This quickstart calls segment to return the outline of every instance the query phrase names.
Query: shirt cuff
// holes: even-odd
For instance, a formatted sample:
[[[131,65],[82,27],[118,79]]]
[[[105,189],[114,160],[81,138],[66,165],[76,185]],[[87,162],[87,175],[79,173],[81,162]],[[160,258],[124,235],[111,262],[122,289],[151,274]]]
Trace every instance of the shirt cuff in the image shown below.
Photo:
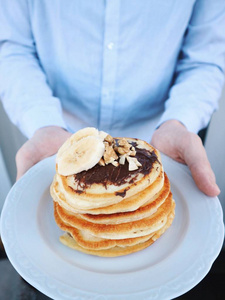
[[[158,123],[156,128],[157,128],[163,123],[169,120],[176,120],[182,123],[187,129],[189,131],[197,134],[199,131],[200,130],[205,127],[205,125],[203,121],[197,114],[196,111],[192,110],[189,109],[188,112],[184,109],[179,109],[173,108],[173,111],[169,110],[166,110],[163,114],[161,118]]]
[[[35,132],[37,130],[43,127],[50,126],[58,126],[67,129],[67,126],[62,116],[62,111],[61,107],[57,106],[43,106],[39,105],[41,106],[36,106],[31,108],[27,111],[25,112],[20,121],[19,127],[22,132],[26,137],[31,138]]]

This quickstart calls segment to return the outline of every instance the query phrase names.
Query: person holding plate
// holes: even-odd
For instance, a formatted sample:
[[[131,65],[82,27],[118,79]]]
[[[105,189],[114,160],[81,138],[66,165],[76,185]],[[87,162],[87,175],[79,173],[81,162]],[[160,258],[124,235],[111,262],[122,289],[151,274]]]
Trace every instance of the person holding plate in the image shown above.
[[[0,30],[0,96],[7,114],[29,140],[19,150],[16,157],[17,180],[32,166],[44,158],[53,155],[70,135],[70,131],[75,131],[86,126],[93,126],[106,131],[115,136],[129,135],[147,139],[158,149],[179,162],[187,164],[199,189],[209,196],[216,196],[220,192],[201,140],[197,133],[208,124],[212,114],[217,108],[224,81],[225,23],[225,2],[221,0],[161,1],[107,1],[54,1],[16,0],[6,1],[0,0],[1,9],[0,14],[1,25]]]

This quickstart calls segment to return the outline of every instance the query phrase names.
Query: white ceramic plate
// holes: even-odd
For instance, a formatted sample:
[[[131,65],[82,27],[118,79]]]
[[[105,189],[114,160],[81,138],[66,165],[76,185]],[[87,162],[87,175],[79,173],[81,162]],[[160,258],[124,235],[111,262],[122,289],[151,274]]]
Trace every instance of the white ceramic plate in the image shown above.
[[[111,299],[117,300],[124,299],[134,300],[141,299],[170,299],[178,296],[186,292],[196,285],[207,273],[220,251],[224,236],[224,227],[222,219],[222,210],[218,198],[210,198],[202,194],[196,187],[186,167],[176,163],[163,155],[163,164],[171,182],[172,190],[176,204],[176,214],[173,224],[163,236],[150,247],[137,253],[117,258],[102,258],[81,253],[66,247],[59,242],[59,237],[63,232],[56,226],[53,216],[53,204],[49,192],[49,187],[55,172],[55,158],[51,157],[39,163],[26,173],[12,188],[6,200],[1,217],[1,235],[8,257],[15,268],[24,279],[43,293],[54,299],[64,300],[73,299]]]

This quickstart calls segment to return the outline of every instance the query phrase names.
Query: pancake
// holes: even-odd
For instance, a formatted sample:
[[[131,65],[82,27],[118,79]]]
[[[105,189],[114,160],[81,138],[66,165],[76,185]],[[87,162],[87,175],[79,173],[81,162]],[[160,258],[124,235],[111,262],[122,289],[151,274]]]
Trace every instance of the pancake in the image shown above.
[[[84,219],[93,223],[104,224],[118,224],[138,220],[149,217],[150,216],[157,211],[157,210],[164,202],[168,196],[172,197],[172,193],[170,192],[169,185],[169,181],[167,177],[165,177],[165,184],[162,190],[158,193],[152,199],[148,201],[143,205],[133,211],[127,211],[118,213],[110,214],[101,214],[97,215],[87,214],[78,214],[78,216]],[[122,204],[123,201],[119,203]],[[137,198],[138,200],[138,195]]]
[[[56,166],[56,173],[50,188],[51,195],[54,201],[54,217],[57,225],[66,233],[59,239],[64,245],[87,254],[108,257],[114,257],[129,254],[144,249],[156,241],[171,225],[175,215],[175,203],[170,188],[170,182],[163,168],[158,150],[142,140],[127,138],[113,138],[105,133],[92,128],[86,128],[74,134],[60,149],[57,155]],[[89,151],[93,144],[96,148]]]
[[[172,205],[172,197],[168,197],[164,203],[158,208],[157,212],[149,217],[136,221],[132,221],[127,223],[123,223],[114,225],[108,224],[101,224],[93,223],[89,222],[77,215],[72,214],[61,207],[55,202],[55,208],[61,219],[67,224],[78,229],[87,231],[88,233],[97,237],[112,239],[121,239],[137,237],[149,234],[163,227],[166,222],[168,213],[171,209]]]
[[[118,203],[104,207],[94,209],[86,210],[76,209],[69,204],[66,200],[65,196],[59,191],[58,187],[58,183],[55,177],[51,186],[51,192],[52,198],[67,210],[76,213],[90,214],[92,215],[109,214],[123,212],[133,211],[137,209],[141,206],[148,202],[149,203],[154,201],[158,197],[160,193],[164,192],[164,195],[168,195],[170,187],[168,178],[166,177],[164,182],[164,173],[162,170],[161,172],[153,183],[149,185],[146,189],[135,195],[128,198],[123,199]]]
[[[174,218],[174,212],[171,212],[169,216],[168,217],[167,223],[159,230],[155,233],[150,236],[147,240],[133,245],[121,246],[116,245],[109,248],[104,248],[97,250],[95,245],[95,249],[94,249],[90,247],[90,243],[88,248],[80,245],[70,234],[66,233],[60,237],[60,241],[66,246],[84,253],[103,257],[114,257],[126,255],[142,250],[146,248],[152,244],[170,227],[172,222]],[[120,240],[123,241],[125,240]]]
[[[99,250],[87,249],[82,247],[71,237],[67,234],[64,235],[60,237],[60,241],[66,246],[84,253],[103,257],[114,257],[121,256],[133,253],[142,250],[147,247],[151,245],[154,242],[153,239],[149,239],[148,241],[132,246],[123,247],[123,248],[116,246],[112,248]]]
[[[76,228],[68,225],[62,220],[57,212],[57,210],[55,210],[55,219],[57,224],[61,229],[65,231],[81,246],[88,249],[98,250],[101,249],[108,249],[117,246],[123,247],[128,246],[132,246],[138,244],[138,243],[147,241],[148,239],[154,235],[154,233],[142,237],[123,239],[118,240],[114,239],[107,239],[96,237],[86,232],[85,230],[83,231]]]

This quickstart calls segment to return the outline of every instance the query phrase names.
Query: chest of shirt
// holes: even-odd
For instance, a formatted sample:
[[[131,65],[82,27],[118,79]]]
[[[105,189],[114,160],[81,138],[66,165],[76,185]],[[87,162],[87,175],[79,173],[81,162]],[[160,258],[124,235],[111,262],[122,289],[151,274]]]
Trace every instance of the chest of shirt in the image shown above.
[[[174,0],[124,1],[117,0],[111,1],[82,1],[70,0],[62,1],[32,0],[30,4],[30,10],[33,34],[39,59],[49,79],[52,84],[63,79],[70,85],[71,77],[82,89],[82,84],[93,89],[98,89],[102,83],[103,72],[116,73],[112,77],[122,84],[125,78],[135,76],[140,73],[147,74],[156,70],[156,66],[159,71],[168,67],[173,70],[181,43],[190,17],[194,2],[189,0],[179,1]],[[109,77],[108,82],[114,80]]]

